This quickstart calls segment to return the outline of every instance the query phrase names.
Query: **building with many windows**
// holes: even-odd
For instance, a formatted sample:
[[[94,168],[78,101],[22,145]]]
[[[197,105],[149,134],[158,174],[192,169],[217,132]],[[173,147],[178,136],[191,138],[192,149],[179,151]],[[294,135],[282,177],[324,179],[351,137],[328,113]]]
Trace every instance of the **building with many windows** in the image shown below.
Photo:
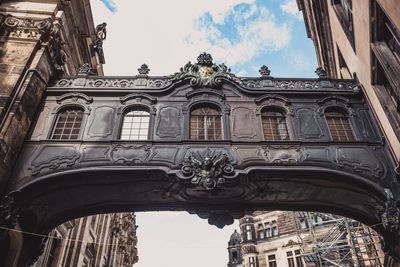
[[[121,266],[132,267],[138,260],[138,255],[136,246],[137,242],[136,231],[137,227],[134,213],[115,213],[113,214],[103,214],[81,218],[69,221],[52,230],[50,234],[51,238],[47,241],[42,254],[32,266],[35,267],[57,267],[80,266],[84,267],[99,266]]]
[[[298,6],[303,13],[306,26],[307,34],[314,42],[319,66],[325,69],[329,77],[336,78],[353,78],[358,80],[361,84],[374,113],[377,117],[381,128],[396,159],[400,161],[400,15],[400,6],[398,0],[367,0],[363,1],[347,0],[325,0],[321,1],[311,0],[297,0]]]
[[[281,266],[296,267],[341,266],[349,267],[354,266],[364,267],[369,266],[384,267],[384,254],[381,248],[379,235],[370,228],[356,221],[344,217],[321,213],[310,212],[273,211],[267,212],[258,211],[246,215],[240,219],[240,234],[235,231],[232,235],[228,244],[229,261],[227,266],[262,267],[274,267]],[[235,246],[231,241],[236,239]],[[233,255],[240,255],[240,257],[233,257]]]

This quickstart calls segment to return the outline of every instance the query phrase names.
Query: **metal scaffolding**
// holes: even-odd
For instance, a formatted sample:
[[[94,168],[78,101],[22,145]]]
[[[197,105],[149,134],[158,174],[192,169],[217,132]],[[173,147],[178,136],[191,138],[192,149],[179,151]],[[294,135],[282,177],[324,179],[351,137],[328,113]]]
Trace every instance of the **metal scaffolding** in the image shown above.
[[[347,218],[330,214],[314,212],[295,212],[295,216],[298,240],[300,244],[302,256],[306,263],[306,266],[315,266],[319,267],[326,266],[355,267],[365,267],[370,266],[379,267],[383,267],[383,255],[379,255],[380,246],[379,241],[379,235],[369,227],[365,226],[358,222]]]

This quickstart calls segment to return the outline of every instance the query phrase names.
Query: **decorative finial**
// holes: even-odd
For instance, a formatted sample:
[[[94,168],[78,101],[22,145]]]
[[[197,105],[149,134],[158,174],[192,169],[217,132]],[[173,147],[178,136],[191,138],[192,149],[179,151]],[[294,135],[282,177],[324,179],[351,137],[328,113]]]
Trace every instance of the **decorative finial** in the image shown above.
[[[92,68],[89,63],[84,63],[79,69],[79,74],[81,74],[88,75],[92,73]]]
[[[260,73],[262,77],[268,77],[270,76],[270,72],[271,72],[266,65],[264,65],[260,68],[259,73]]]
[[[200,54],[197,59],[199,65],[206,66],[212,66],[213,64],[213,59],[211,55],[212,54],[209,54],[205,52],[201,54]]]
[[[150,71],[150,69],[149,69],[147,64],[142,64],[140,68],[138,68],[138,70],[139,74],[143,75],[147,75]]]
[[[315,72],[319,77],[320,78],[327,78],[326,72],[322,67],[318,67]]]

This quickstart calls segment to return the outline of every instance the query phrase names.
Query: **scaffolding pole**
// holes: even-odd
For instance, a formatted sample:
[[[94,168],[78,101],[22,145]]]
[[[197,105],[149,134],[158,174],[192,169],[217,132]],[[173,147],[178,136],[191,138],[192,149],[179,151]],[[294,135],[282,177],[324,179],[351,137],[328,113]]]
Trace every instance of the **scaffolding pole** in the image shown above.
[[[295,212],[295,216],[298,240],[300,244],[300,250],[303,258],[307,266],[315,266],[319,267],[326,266],[353,267],[364,267],[369,266],[382,267],[382,258],[385,256],[379,254],[380,247],[378,234],[370,228],[364,226],[360,223],[351,219],[330,214],[314,212]]]

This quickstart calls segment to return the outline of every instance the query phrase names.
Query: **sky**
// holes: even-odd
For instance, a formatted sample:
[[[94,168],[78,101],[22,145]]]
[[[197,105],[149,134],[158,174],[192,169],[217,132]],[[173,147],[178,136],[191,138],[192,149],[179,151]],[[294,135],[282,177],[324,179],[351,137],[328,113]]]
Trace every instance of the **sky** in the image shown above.
[[[144,62],[150,67],[150,75],[159,76],[169,75],[176,72],[189,61],[195,62],[198,55],[203,52],[210,53],[217,64],[225,63],[235,75],[242,77],[259,76],[258,70],[265,64],[271,71],[271,76],[280,77],[317,77],[314,72],[317,67],[315,52],[312,40],[307,38],[302,14],[298,10],[296,0],[203,0],[199,1],[185,0],[91,0],[94,20],[96,25],[103,22],[107,22],[107,37],[103,45],[106,63],[104,67],[105,75],[128,76],[139,74],[137,70]],[[134,267],[152,267],[156,266],[171,267],[215,267],[226,266],[228,260],[227,243],[235,228],[239,230],[238,221],[222,230],[208,224],[206,220],[184,212],[146,212],[137,214],[139,262]]]

